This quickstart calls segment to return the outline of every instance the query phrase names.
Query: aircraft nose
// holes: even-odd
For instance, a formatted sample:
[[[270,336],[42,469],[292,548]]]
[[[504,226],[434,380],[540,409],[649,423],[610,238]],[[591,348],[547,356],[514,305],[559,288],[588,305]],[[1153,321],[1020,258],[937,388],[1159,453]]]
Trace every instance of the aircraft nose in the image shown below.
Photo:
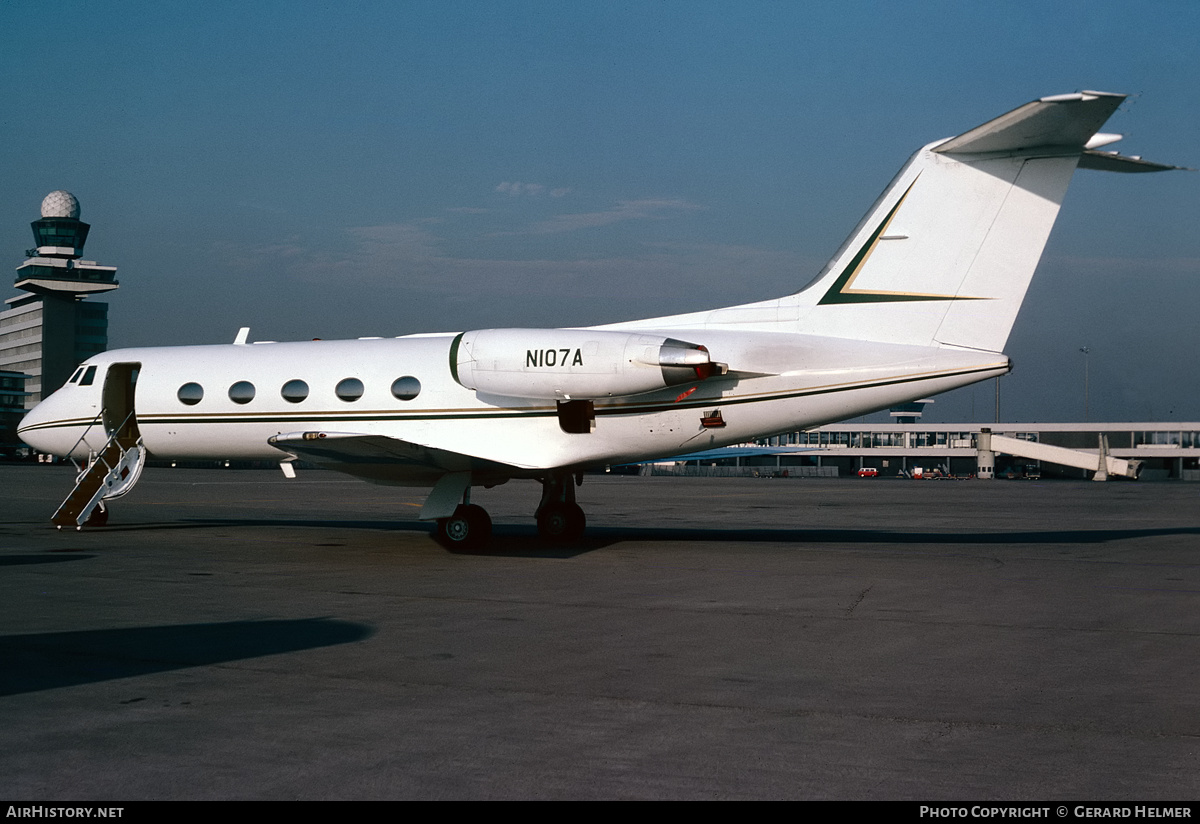
[[[17,432],[19,440],[40,452],[64,456],[71,450],[72,445],[77,438],[79,432],[73,432],[71,428],[56,424],[59,416],[55,414],[55,408],[61,404],[55,403],[55,396],[51,395],[37,405],[24,416],[18,425]]]
[[[50,451],[45,441],[46,433],[39,428],[46,422],[46,416],[43,409],[44,402],[39,404],[25,414],[19,423],[17,429],[18,438],[24,443],[41,452]]]

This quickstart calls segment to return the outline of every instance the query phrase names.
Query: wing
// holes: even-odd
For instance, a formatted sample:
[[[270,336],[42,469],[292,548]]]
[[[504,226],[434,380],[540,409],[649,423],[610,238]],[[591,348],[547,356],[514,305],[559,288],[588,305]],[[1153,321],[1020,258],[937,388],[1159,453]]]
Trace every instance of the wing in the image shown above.
[[[388,436],[342,432],[308,431],[277,435],[269,439],[272,445],[304,460],[375,483],[408,486],[434,486],[445,474],[470,472],[479,484],[498,483],[513,477],[533,476],[529,468],[494,461],[458,452],[428,446]]]

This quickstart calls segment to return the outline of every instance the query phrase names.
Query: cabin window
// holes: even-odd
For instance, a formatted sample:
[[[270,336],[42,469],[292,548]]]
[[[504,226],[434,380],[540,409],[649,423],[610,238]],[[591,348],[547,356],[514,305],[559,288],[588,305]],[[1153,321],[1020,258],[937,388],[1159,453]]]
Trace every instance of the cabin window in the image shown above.
[[[84,386],[89,386],[93,383],[97,368],[96,364],[87,367],[86,371],[80,381],[79,385]]]
[[[84,370],[82,366],[78,369],[77,369],[67,383],[76,383],[79,379]]]
[[[392,383],[391,390],[393,396],[399,400],[407,401],[415,399],[421,391],[421,385],[419,380],[412,376],[405,376],[399,378]]]
[[[335,391],[338,398],[344,401],[350,402],[358,400],[364,394],[364,386],[361,380],[354,378],[346,378],[339,382],[336,387]]]
[[[240,404],[246,404],[253,400],[256,391],[254,385],[247,381],[238,381],[231,386],[228,392],[229,398],[234,402]]]
[[[281,390],[281,394],[283,399],[291,403],[300,403],[308,397],[309,391],[309,386],[305,381],[297,379],[293,379],[284,384]]]
[[[176,394],[179,401],[186,405],[196,405],[201,401],[204,393],[203,387],[199,384],[194,382],[190,382],[181,386]]]

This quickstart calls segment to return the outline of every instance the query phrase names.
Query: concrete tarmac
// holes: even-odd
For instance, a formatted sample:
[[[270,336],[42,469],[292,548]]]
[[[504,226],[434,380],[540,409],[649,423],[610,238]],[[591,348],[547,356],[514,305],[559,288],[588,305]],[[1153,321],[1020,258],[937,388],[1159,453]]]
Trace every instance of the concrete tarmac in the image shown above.
[[[434,542],[416,516],[422,491],[371,486],[324,471],[302,472],[295,481],[267,471],[150,469],[102,530],[59,533],[48,519],[72,484],[70,468],[0,464],[0,800],[268,799],[635,799],[1196,800],[1200,789],[1200,486],[1188,484],[589,477],[579,493],[590,523],[583,545],[565,551],[540,547],[532,522],[537,484],[518,482],[474,494],[497,523],[492,553],[455,555]]]

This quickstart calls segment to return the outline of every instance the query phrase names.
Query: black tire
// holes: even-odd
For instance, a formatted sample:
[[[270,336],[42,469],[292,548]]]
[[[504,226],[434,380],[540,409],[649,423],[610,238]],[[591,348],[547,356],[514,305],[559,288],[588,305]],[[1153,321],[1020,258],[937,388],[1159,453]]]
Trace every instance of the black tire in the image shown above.
[[[574,543],[581,539],[586,527],[586,518],[582,509],[576,503],[553,503],[544,507],[537,515],[537,524],[539,536],[548,543],[563,544]]]
[[[492,527],[490,517],[480,505],[458,505],[452,517],[437,520],[437,540],[449,549],[463,551],[479,550],[490,542]]]

